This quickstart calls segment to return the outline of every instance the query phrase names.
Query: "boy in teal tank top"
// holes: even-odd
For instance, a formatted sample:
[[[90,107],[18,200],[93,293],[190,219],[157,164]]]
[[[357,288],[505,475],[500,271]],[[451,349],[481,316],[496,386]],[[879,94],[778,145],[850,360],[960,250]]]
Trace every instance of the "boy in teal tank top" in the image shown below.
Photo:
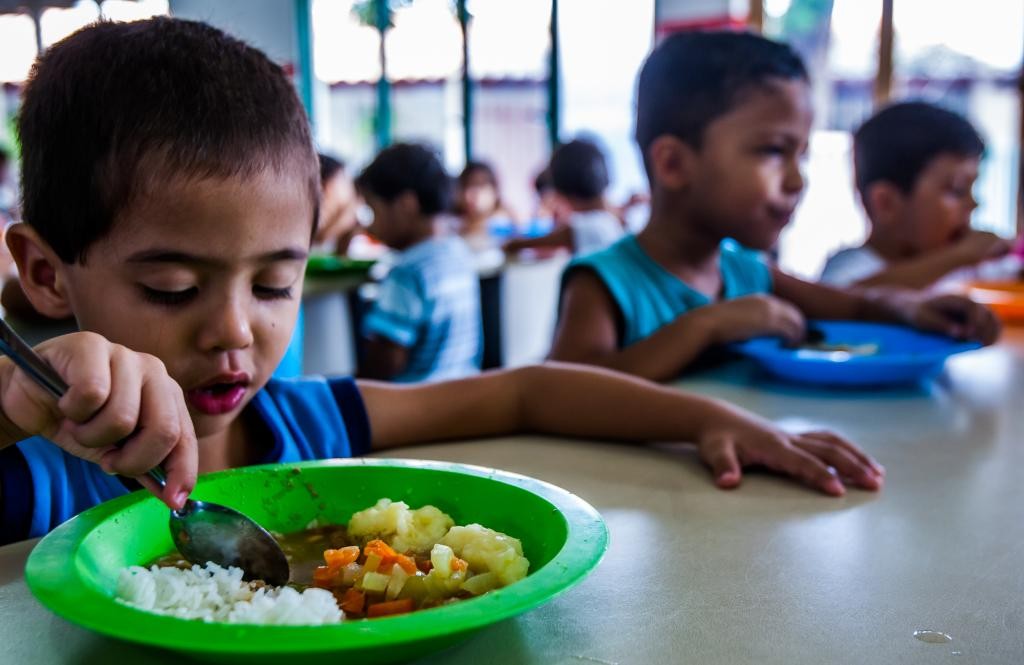
[[[799,56],[787,46],[752,34],[729,32],[696,32],[671,35],[656,48],[642,68],[638,85],[636,135],[651,186],[651,215],[644,230],[601,252],[573,261],[563,277],[559,323],[551,351],[553,359],[598,365],[657,380],[667,380],[677,375],[711,347],[772,334],[797,343],[805,337],[805,318],[889,321],[991,344],[998,335],[998,323],[989,310],[957,295],[936,297],[896,290],[851,291],[805,282],[764,263],[753,251],[772,248],[794,211],[805,184],[801,168],[813,119],[807,73]]]

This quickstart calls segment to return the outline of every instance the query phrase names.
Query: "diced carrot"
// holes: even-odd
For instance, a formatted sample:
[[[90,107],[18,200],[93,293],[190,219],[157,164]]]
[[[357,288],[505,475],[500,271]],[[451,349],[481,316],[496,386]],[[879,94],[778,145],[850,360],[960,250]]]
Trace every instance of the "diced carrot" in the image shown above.
[[[330,588],[335,584],[336,580],[337,571],[327,566],[317,566],[313,572],[313,585],[320,588]]]
[[[468,568],[468,562],[464,560],[457,557],[452,557],[450,566],[452,572],[465,572]]]
[[[377,570],[385,574],[389,574],[398,557],[402,556],[384,541],[378,539],[368,542],[364,548],[364,553],[367,557],[374,555],[380,557],[381,561]]]
[[[326,563],[330,567],[339,569],[350,563],[354,562],[358,559],[360,552],[358,546],[349,546],[338,549],[328,549],[324,551],[323,556]]]
[[[370,605],[367,612],[367,616],[371,618],[394,615],[411,612],[414,608],[414,601],[410,598],[378,603]]]
[[[394,562],[396,564],[407,574],[412,575],[417,572],[417,566],[414,560],[406,555],[396,554]]]
[[[365,606],[366,596],[363,592],[354,588],[348,588],[345,592],[340,603],[340,608],[347,614],[362,614]]]
[[[372,553],[376,554],[382,558],[396,556],[397,552],[390,546],[382,540],[376,539],[368,542],[364,548],[364,552],[367,556]]]

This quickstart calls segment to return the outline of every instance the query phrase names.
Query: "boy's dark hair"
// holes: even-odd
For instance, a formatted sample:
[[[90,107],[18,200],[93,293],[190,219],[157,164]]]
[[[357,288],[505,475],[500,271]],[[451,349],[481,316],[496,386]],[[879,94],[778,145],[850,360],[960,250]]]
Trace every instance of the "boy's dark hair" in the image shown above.
[[[320,179],[321,185],[325,185],[335,175],[345,169],[346,165],[344,161],[340,159],[324,153],[318,153],[318,157],[320,170]]]
[[[432,150],[422,145],[410,143],[397,143],[381,151],[356,179],[356,186],[359,191],[377,196],[387,202],[392,202],[405,192],[413,192],[416,197],[422,214],[429,216],[438,214],[448,209],[451,199],[451,182],[437,154]]]
[[[580,199],[591,199],[601,196],[610,184],[606,161],[602,152],[595,143],[580,138],[560,146],[552,153],[549,166],[552,186],[558,193],[564,196]]]
[[[856,185],[863,198],[871,184],[881,181],[889,182],[908,195],[913,189],[919,176],[936,157],[945,154],[967,157],[981,157],[985,147],[984,141],[969,121],[956,113],[925,102],[916,101],[894,104],[876,113],[859,127],[854,134],[854,156]]]
[[[550,167],[548,165],[536,175],[533,181],[533,186],[536,194],[541,195],[548,191],[553,189]]]
[[[204,178],[251,177],[269,168],[279,173],[294,172],[307,182],[315,224],[319,193],[317,165],[305,113],[286,74],[263,53],[203,23],[162,17],[131,23],[101,22],[88,26],[49,48],[32,67],[17,124],[22,147],[23,216],[66,263],[84,261],[89,247],[108,233],[120,214],[138,197],[167,178]]]
[[[498,187],[498,181],[497,176],[493,168],[488,162],[472,160],[467,162],[457,179],[458,183],[461,187],[465,187],[468,183],[471,176],[476,173],[483,173],[491,185],[497,189]]]
[[[705,129],[714,120],[734,107],[742,95],[753,89],[769,87],[776,80],[808,79],[807,71],[799,55],[787,45],[747,32],[679,32],[668,37],[657,46],[643,65],[638,81],[635,137],[646,162],[648,149],[656,137],[670,134],[699,149]]]

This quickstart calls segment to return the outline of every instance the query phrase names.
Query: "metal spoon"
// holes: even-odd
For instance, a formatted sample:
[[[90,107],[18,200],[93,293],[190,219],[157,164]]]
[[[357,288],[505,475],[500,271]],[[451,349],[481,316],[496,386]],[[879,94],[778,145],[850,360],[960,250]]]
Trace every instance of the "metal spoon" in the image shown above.
[[[290,575],[289,563],[279,544],[268,531],[240,512],[218,504],[188,499],[181,510],[172,510],[170,516],[170,531],[177,549],[188,561],[202,565],[212,562],[224,567],[235,566],[242,569],[246,580],[260,579],[271,585],[280,586],[288,582]],[[29,346],[4,320],[0,317],[0,352],[6,355],[34,381],[58,400],[65,394],[68,387],[58,373]],[[158,466],[146,473],[161,487],[165,487],[166,476],[162,468]]]

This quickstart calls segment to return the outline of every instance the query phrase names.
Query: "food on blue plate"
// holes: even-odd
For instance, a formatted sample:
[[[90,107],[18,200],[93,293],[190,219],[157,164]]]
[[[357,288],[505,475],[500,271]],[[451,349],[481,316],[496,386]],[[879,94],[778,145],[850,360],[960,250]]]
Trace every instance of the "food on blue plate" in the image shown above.
[[[813,351],[825,353],[844,353],[854,356],[870,356],[880,354],[880,345],[876,343],[862,343],[858,344],[848,343],[837,343],[821,341],[799,345],[799,349],[805,351]]]
[[[470,598],[524,579],[530,566],[518,539],[477,524],[456,527],[453,519],[432,505],[413,509],[404,503],[381,498],[374,506],[354,514],[347,525],[316,526],[277,537],[292,566],[289,586],[274,589],[259,582],[243,582],[241,569],[190,565],[175,553],[162,558],[148,569],[136,566],[122,570],[116,595],[120,601],[143,610],[188,619],[234,623],[313,625],[338,622],[344,618],[374,618],[410,612]]]

